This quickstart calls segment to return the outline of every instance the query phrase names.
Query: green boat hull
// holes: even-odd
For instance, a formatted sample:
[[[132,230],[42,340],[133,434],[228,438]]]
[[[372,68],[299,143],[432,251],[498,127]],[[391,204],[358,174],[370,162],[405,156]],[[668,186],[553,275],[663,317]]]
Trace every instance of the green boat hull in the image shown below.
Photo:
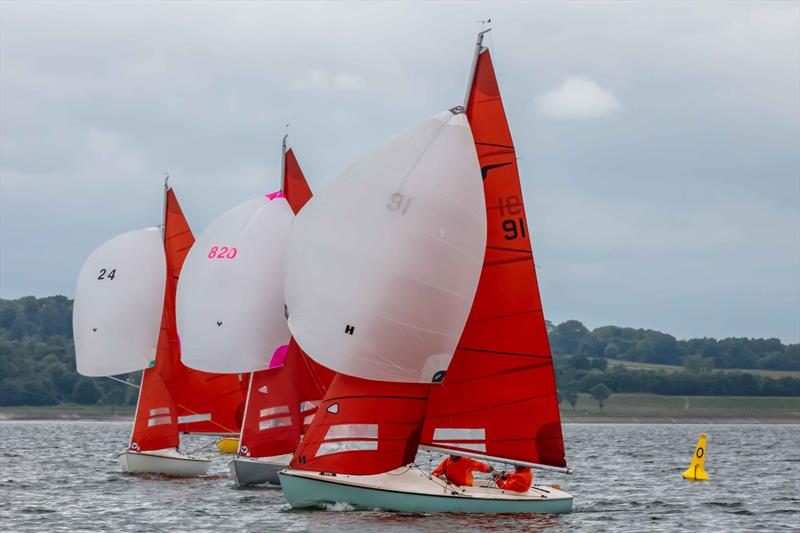
[[[337,482],[333,475],[329,479],[311,478],[280,472],[279,477],[285,496],[293,508],[314,507],[323,507],[329,504],[346,503],[360,509],[380,509],[401,512],[437,513],[444,512],[475,513],[528,513],[561,514],[571,512],[573,501],[571,497],[565,498],[520,499],[475,497],[449,494],[425,494],[359,486]]]

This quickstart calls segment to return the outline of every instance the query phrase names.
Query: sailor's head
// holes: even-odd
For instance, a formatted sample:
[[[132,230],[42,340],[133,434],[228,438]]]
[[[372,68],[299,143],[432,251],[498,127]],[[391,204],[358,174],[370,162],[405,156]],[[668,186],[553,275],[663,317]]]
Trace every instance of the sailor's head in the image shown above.
[[[450,457],[452,461],[457,461],[461,459],[461,456],[457,455],[451,455]]]

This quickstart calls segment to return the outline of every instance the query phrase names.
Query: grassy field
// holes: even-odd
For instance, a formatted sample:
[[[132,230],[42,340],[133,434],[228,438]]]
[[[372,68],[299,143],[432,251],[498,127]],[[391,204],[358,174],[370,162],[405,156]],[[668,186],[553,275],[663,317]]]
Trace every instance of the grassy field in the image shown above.
[[[0,407],[0,420],[7,419],[85,419],[130,418],[134,417],[135,406],[82,405],[70,404],[62,404],[53,406],[8,406]]]
[[[697,419],[726,421],[731,420],[800,422],[800,397],[668,396],[649,394],[612,394],[602,410],[588,394],[580,394],[574,411],[566,401],[560,405],[562,417],[566,421],[615,421],[648,422]],[[132,418],[134,414],[134,406],[73,405],[65,404],[56,406],[38,406],[0,407],[0,419],[99,419]]]
[[[561,402],[561,412],[564,420],[588,418],[641,419],[653,418],[662,419],[742,419],[795,421],[800,424],[800,397],[754,397],[724,396],[666,396],[650,394],[614,394],[607,400],[602,410],[588,394],[580,394],[575,411],[567,402]]]
[[[628,361],[613,359],[608,359],[609,366],[617,365],[621,365],[627,368],[642,370],[662,370],[666,372],[674,372],[683,370],[683,366],[678,366],[662,364],[647,363]],[[742,372],[774,378],[789,377],[800,378],[800,371],[794,371],[751,369],[715,369],[714,372]]]

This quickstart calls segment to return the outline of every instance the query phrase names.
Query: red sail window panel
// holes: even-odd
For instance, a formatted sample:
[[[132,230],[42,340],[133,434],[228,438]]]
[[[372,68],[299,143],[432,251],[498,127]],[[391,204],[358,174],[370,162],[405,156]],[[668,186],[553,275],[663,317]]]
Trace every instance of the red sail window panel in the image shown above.
[[[294,213],[297,214],[307,201],[312,197],[312,193],[292,149],[288,149],[284,155],[284,178],[283,191]]]
[[[253,373],[240,443],[239,454],[249,457],[266,457],[291,453],[296,450],[305,426],[314,418],[319,404],[333,374],[326,369],[320,368],[315,372],[311,367],[308,359],[293,339],[288,348],[283,366]]]
[[[386,472],[413,462],[418,447],[420,430],[425,412],[429,384],[392,383],[373,381],[337,374],[333,380],[291,463],[291,468],[328,472],[364,475]]]
[[[422,438],[423,443],[451,449],[482,453],[491,456],[561,467],[565,462],[553,366],[541,303],[515,153],[489,52],[485,50],[480,54],[467,109],[482,172],[487,209],[487,248],[481,277],[467,324],[443,383],[432,387]]]

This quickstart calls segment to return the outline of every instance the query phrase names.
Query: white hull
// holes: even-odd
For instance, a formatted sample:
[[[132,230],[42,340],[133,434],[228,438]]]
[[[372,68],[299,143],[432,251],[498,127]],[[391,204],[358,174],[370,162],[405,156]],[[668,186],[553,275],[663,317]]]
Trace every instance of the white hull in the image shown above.
[[[122,471],[133,474],[157,474],[177,476],[201,476],[207,474],[211,464],[211,460],[200,457],[183,454],[174,449],[164,449],[152,451],[140,452],[128,450],[118,456]]]
[[[276,485],[280,484],[278,472],[287,468],[292,457],[291,453],[277,456],[256,458],[254,457],[237,457],[229,463],[231,475],[235,483],[239,487],[266,483]]]
[[[484,513],[544,513],[551,514],[571,512],[573,499],[571,495],[549,486],[534,486],[525,493],[501,490],[487,482],[471,487],[458,487],[432,477],[416,467],[409,466],[379,475],[359,476],[340,474],[330,474],[288,469],[280,472],[280,478],[285,496],[293,508],[316,507],[337,503],[347,503],[357,508],[368,509],[382,509],[401,512],[461,512]]]

